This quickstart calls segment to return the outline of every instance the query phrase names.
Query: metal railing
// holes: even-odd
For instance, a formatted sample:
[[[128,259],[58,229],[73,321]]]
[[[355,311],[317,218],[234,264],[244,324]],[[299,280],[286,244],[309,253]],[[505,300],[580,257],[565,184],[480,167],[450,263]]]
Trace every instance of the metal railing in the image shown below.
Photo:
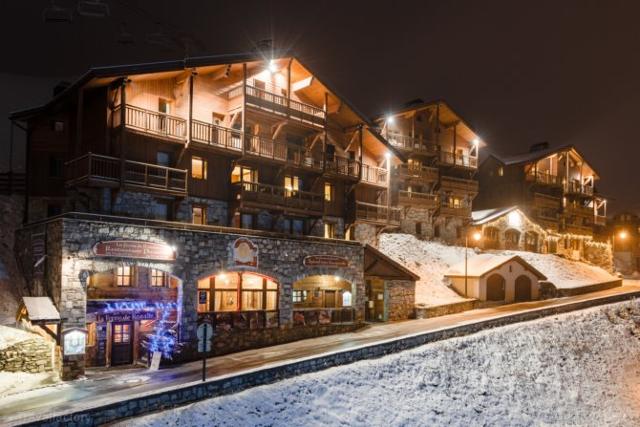
[[[386,187],[387,185],[388,172],[386,168],[382,168],[380,167],[363,164],[362,167],[362,181],[373,184]]]
[[[236,151],[242,151],[242,132],[238,130],[223,127],[196,120],[192,120],[191,127],[192,127],[191,138],[194,141],[222,148],[230,149]]]
[[[117,185],[121,182],[130,187],[137,187],[186,194],[187,190],[187,170],[178,169],[130,160],[124,160],[124,165],[121,159],[113,157],[89,153],[65,163],[67,176],[66,183],[70,185],[86,181],[98,181]]]
[[[290,209],[306,210],[318,213],[323,212],[324,206],[324,198],[322,194],[299,190],[286,189],[287,187],[253,182],[240,182],[232,184],[236,187],[237,200],[246,203],[252,203],[262,205],[291,208]]]
[[[125,121],[124,125],[128,128],[151,134],[172,138],[186,140],[187,120],[179,117],[155,111],[145,109],[127,104],[125,107]],[[118,105],[113,111],[114,117],[114,126],[121,126],[121,111],[122,105]]]
[[[390,208],[385,205],[380,205],[364,202],[356,201],[356,219],[381,223],[392,223],[396,224],[400,222],[401,208],[397,207],[392,207]]]

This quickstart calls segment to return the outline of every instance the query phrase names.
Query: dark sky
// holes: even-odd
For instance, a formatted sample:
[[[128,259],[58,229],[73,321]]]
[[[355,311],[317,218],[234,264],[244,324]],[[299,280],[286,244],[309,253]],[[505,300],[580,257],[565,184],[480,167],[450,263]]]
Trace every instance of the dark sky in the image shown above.
[[[640,157],[635,128],[640,102],[640,2],[630,1],[372,1],[180,1],[107,1],[112,16],[102,19],[75,15],[71,24],[44,24],[41,11],[50,5],[49,0],[3,0],[0,4],[2,52],[0,87],[3,91],[0,114],[46,100],[55,81],[75,78],[91,66],[183,58],[185,49],[176,45],[164,47],[148,43],[148,34],[160,32],[175,40],[191,39],[190,55],[228,53],[247,50],[256,40],[271,38],[276,46],[291,49],[314,70],[366,113],[372,115],[414,98],[445,98],[480,134],[490,150],[502,155],[526,151],[531,143],[546,141],[553,145],[574,143],[601,175],[600,191],[613,199],[609,210],[640,209],[640,181],[632,176]],[[135,44],[121,45],[117,41],[122,24],[134,36]],[[0,135],[5,147],[9,128],[3,123]],[[76,1],[57,0],[59,6],[75,8]]]

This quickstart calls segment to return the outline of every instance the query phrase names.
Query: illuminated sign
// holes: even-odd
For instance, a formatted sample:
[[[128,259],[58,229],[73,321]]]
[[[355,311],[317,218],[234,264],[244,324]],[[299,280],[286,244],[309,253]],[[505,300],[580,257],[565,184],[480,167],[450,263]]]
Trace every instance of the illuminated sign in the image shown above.
[[[132,258],[165,261],[174,261],[176,258],[176,252],[171,246],[164,244],[144,241],[122,240],[104,241],[96,243],[93,248],[94,255],[104,257]]]
[[[121,322],[143,320],[155,320],[157,316],[156,315],[155,311],[130,311],[128,312],[120,312],[98,313],[95,316],[96,321],[101,323],[104,322]]]
[[[77,328],[73,328],[63,332],[63,351],[65,356],[74,355],[80,355],[85,354],[86,336],[86,331],[82,329]]]
[[[336,267],[349,267],[349,260],[343,257],[332,255],[311,255],[304,258],[303,263],[304,266],[313,266]]]

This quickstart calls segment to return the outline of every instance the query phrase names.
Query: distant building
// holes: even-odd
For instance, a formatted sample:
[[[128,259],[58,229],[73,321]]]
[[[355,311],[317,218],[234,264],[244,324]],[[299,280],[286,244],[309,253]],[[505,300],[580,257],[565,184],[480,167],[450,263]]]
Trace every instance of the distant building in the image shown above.
[[[640,272],[640,218],[637,214],[630,212],[622,212],[613,216],[608,222],[607,233],[612,242],[612,246],[615,265],[617,270],[626,275],[630,275],[636,272]]]

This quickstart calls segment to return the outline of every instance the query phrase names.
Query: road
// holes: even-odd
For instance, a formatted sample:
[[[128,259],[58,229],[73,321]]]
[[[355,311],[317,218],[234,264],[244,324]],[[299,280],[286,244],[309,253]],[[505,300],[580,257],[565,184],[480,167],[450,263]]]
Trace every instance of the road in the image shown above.
[[[215,357],[207,360],[207,379],[238,374],[249,370],[288,363],[294,360],[335,352],[420,333],[463,325],[533,310],[563,305],[615,295],[640,292],[640,281],[626,281],[622,287],[559,299],[527,302],[474,310],[440,317],[392,323],[370,325],[355,332],[321,337]],[[85,379],[5,397],[0,403],[0,424],[15,424],[38,420],[57,414],[103,405],[147,392],[200,380],[202,373],[202,362],[192,362],[152,372],[140,368],[128,369],[89,370]]]

